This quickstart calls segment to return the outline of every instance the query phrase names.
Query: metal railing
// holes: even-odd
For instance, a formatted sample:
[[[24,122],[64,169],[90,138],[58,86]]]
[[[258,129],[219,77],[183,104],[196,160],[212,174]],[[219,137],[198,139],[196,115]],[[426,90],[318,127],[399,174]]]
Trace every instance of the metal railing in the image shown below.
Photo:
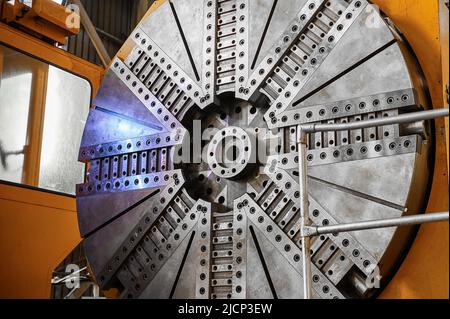
[[[391,117],[369,120],[340,124],[302,124],[298,126],[298,134],[297,138],[299,155],[299,162],[298,160],[299,171],[300,209],[301,207],[300,225],[303,273],[303,277],[304,299],[312,299],[312,278],[311,265],[310,242],[312,236],[316,236],[324,234],[347,232],[381,228],[402,226],[444,221],[449,221],[449,212],[427,214],[423,215],[416,215],[397,218],[366,221],[345,224],[325,226],[312,226],[309,215],[307,150],[308,134],[312,133],[361,129],[396,124],[406,124],[449,116],[449,108],[409,113]]]

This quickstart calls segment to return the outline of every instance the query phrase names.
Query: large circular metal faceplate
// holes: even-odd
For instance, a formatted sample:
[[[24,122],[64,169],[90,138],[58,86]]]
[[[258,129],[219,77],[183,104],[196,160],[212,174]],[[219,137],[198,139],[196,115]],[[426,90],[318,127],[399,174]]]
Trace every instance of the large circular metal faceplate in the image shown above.
[[[135,46],[125,59],[116,58],[109,69],[89,115],[81,145],[80,161],[89,163],[86,183],[77,187],[78,218],[87,258],[101,288],[118,288],[123,298],[303,298],[299,224],[297,126],[301,123],[342,123],[391,116],[428,107],[418,64],[394,26],[374,6],[363,0],[168,0],[141,23],[128,40]],[[424,203],[429,176],[427,160],[431,141],[424,122],[411,125],[392,125],[361,130],[311,134],[308,141],[309,206],[313,224],[322,225],[396,217],[419,212]],[[412,233],[410,229],[388,228],[330,235],[311,239],[313,297],[318,298],[355,298],[372,296],[383,286],[408,244]]]

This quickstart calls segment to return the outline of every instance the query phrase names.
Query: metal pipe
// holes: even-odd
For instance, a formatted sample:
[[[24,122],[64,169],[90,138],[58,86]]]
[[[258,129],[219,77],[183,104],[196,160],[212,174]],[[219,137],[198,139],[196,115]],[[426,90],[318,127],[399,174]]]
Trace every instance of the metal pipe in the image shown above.
[[[83,268],[71,273],[68,275],[62,278],[57,280],[54,282],[51,283],[53,284],[57,284],[67,280],[70,279],[74,278],[74,276],[78,275],[83,271],[87,269],[87,267],[85,267]]]
[[[123,39],[121,39],[101,29],[97,27],[96,26],[96,31],[101,35],[109,39],[119,45],[124,45],[122,44],[126,41]]]
[[[311,236],[316,236],[326,234],[332,234],[346,232],[358,231],[372,229],[393,227],[409,225],[413,225],[436,222],[447,221],[449,220],[449,212],[444,212],[440,213],[433,213],[420,215],[416,215],[389,219],[367,221],[336,225],[308,227],[307,234]]]
[[[299,170],[300,208],[300,229],[304,229],[310,225],[308,192],[307,181],[308,177],[307,170],[307,136],[306,132],[302,130],[299,125],[298,134],[298,147],[299,155],[298,166]],[[304,299],[312,299],[312,275],[311,266],[310,243],[310,236],[302,233],[301,236],[302,262],[303,270],[303,277]]]
[[[404,114],[392,117],[388,117],[376,119],[354,122],[350,123],[332,124],[302,124],[301,126],[302,130],[308,133],[324,132],[335,131],[343,131],[360,129],[390,125],[395,124],[405,124],[428,120],[429,120],[441,117],[445,117],[449,116],[449,111],[448,107],[443,109],[439,109],[416,112]]]

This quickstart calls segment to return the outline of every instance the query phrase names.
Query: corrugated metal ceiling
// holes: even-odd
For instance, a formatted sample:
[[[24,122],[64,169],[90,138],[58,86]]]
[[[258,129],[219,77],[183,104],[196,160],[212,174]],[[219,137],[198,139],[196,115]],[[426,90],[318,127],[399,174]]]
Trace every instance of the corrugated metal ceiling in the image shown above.
[[[89,16],[105,46],[106,49],[111,57],[115,55],[133,29],[138,18],[136,18],[137,12],[137,5],[139,1],[133,0],[81,0]],[[80,33],[76,36],[69,38],[67,45],[67,50],[77,56],[96,64],[101,65],[101,62],[92,43],[89,38],[88,34],[82,28]],[[149,6],[154,1],[147,1]],[[66,0],[66,4],[71,2]]]

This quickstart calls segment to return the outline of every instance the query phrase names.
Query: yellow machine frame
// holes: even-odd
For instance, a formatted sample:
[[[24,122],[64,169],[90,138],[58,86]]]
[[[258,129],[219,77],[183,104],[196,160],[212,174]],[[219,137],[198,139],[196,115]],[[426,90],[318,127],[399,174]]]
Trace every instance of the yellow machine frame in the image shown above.
[[[448,60],[448,41],[447,45],[447,56],[445,56],[445,47],[441,46],[441,39],[439,11],[445,0],[418,0],[413,1],[393,0],[374,0],[375,4],[390,17],[407,39],[415,53],[423,69],[429,88],[434,108],[448,107],[446,101],[445,86],[449,79],[444,80],[442,63]],[[408,255],[396,275],[382,294],[381,298],[449,298],[449,223],[435,223],[437,224],[422,225]],[[435,172],[427,212],[448,211],[449,204],[448,187],[448,140],[448,117],[446,121],[442,119],[436,121],[436,153]]]
[[[50,298],[50,284],[53,269],[64,259],[81,240],[79,235],[75,199],[71,197],[63,196],[25,187],[16,186],[0,182],[0,253],[3,257],[0,266],[0,298]],[[93,97],[99,87],[104,69],[79,58],[5,24],[0,23],[0,43],[27,54],[86,79],[91,83]],[[26,180],[27,184],[34,185],[38,177],[39,150],[29,150],[35,160],[25,162]],[[34,141],[29,141],[30,147],[39,148],[43,128],[35,124],[32,136]],[[43,104],[46,98],[35,96],[32,109],[41,110],[33,115],[37,118],[43,116]]]
[[[13,3],[2,2],[0,11],[1,13],[0,18],[3,22],[14,25],[25,30],[38,37],[51,41],[64,44],[67,36],[75,35],[79,33],[80,29],[80,16],[76,13],[57,3],[51,0],[32,0],[32,8],[17,1]]]

